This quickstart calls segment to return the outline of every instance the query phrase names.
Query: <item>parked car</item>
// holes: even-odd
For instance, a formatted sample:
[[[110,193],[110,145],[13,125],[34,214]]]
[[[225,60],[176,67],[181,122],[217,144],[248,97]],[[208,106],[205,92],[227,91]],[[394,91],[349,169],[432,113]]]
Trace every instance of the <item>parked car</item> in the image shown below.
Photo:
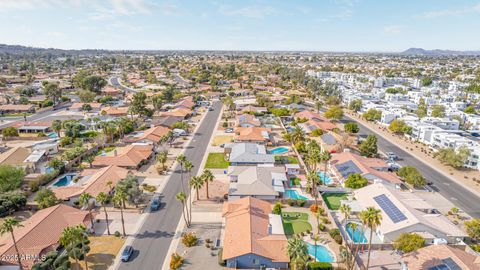
[[[151,211],[157,211],[159,209],[160,205],[161,202],[160,197],[156,196],[152,199],[150,206]]]
[[[210,106],[211,107],[208,107],[209,112],[210,111],[214,111],[214,108]]]
[[[386,152],[387,158],[391,160],[398,160],[399,157],[394,153],[392,152]]]
[[[234,129],[232,128],[227,128],[225,131],[225,133],[233,133],[234,131]]]
[[[129,245],[125,247],[121,255],[121,260],[122,262],[126,262],[130,260],[130,258],[133,253],[133,247]]]

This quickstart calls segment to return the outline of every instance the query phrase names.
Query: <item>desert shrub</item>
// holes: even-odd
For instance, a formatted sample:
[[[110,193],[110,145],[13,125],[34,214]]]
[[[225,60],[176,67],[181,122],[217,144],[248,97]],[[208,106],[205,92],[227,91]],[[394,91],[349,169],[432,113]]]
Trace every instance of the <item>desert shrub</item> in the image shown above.
[[[338,235],[335,235],[334,240],[337,244],[341,245],[343,241],[343,239],[341,235],[340,234],[336,234]]]
[[[296,205],[300,207],[303,207],[305,205],[306,201],[302,200],[296,200]]]
[[[198,240],[197,236],[193,233],[191,232],[187,232],[189,233],[184,233],[182,236],[182,243],[187,247],[192,247],[196,245],[197,245]]]
[[[121,235],[122,234],[118,231],[115,231],[114,234],[115,237],[120,237]]]
[[[333,228],[335,229],[331,229],[329,232],[329,235],[333,238],[335,238],[336,235],[340,235],[340,232],[338,228]]]
[[[170,268],[170,269],[174,270],[178,269],[183,265],[184,259],[184,258],[177,253],[176,252],[171,255]]]
[[[333,267],[331,263],[325,262],[310,262],[308,265],[308,269],[311,270],[333,270]]]
[[[289,206],[294,206],[295,202],[293,201],[295,200],[289,199],[288,198],[287,203]]]
[[[325,231],[326,228],[324,224],[323,223],[319,223],[321,224],[318,224],[318,229],[321,231]]]
[[[318,206],[316,204],[312,204],[310,207],[310,211],[314,213],[316,213],[318,210]]]
[[[226,266],[226,262],[227,261],[223,260],[222,256],[223,258],[222,254],[223,256],[223,249],[219,249],[218,254],[218,262],[220,266]]]

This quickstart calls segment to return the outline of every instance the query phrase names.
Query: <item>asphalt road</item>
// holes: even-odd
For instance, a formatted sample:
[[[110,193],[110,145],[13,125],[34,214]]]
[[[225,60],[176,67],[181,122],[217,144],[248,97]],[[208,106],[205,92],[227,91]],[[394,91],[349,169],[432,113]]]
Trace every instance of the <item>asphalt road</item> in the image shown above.
[[[67,103],[54,109],[50,109],[46,111],[39,113],[34,114],[30,116],[27,116],[27,121],[40,121],[43,119],[48,117],[57,112],[62,111],[66,108],[72,105],[73,104],[69,102]],[[24,117],[17,117],[11,118],[3,117],[5,118],[0,118],[0,129],[2,129],[11,126],[16,123],[20,121],[24,121]],[[11,122],[7,124],[2,124],[3,120],[16,120],[12,122]]]
[[[480,218],[480,207],[478,204],[480,201],[480,197],[474,193],[444,175],[411,155],[408,152],[385,139],[381,136],[370,130],[360,123],[356,122],[360,128],[359,135],[364,135],[375,134],[377,137],[377,144],[379,149],[383,152],[393,152],[401,158],[397,163],[403,166],[412,166],[417,168],[429,182],[433,182],[433,188],[443,196],[455,205],[473,217]],[[353,118],[345,117],[350,121],[355,121]]]
[[[133,244],[134,251],[131,261],[120,264],[118,269],[161,269],[164,261],[171,254],[167,254],[169,248],[182,214],[182,204],[176,200],[175,195],[181,191],[181,177],[179,171],[180,167],[177,166],[164,188],[162,195],[162,202],[161,209],[155,212],[149,213],[143,225],[136,235]],[[192,175],[196,175],[206,151],[221,109],[221,102],[217,101],[213,105],[214,111],[208,111],[203,122],[200,125],[185,152],[186,157],[194,164]],[[187,176],[184,176],[184,185],[188,188]]]
[[[120,84],[118,77],[114,76],[109,79],[110,83],[115,87],[125,91],[130,92],[136,93],[137,91],[131,88],[126,87]]]

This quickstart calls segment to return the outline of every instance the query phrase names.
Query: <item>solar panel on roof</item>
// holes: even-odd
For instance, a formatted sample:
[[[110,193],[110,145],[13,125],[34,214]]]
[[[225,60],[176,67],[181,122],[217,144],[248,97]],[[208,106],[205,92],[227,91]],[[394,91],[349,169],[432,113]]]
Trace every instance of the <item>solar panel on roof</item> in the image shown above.
[[[358,167],[353,161],[350,160],[343,163],[335,165],[335,166],[342,176],[342,177],[346,178],[351,174],[357,173],[361,174],[362,172]]]
[[[401,221],[406,220],[407,218],[392,202],[385,194],[384,194],[377,196],[373,198],[382,209],[389,217],[392,221],[392,222],[397,223]]]
[[[449,268],[447,269],[454,270],[461,270],[460,266],[453,261],[453,259],[449,257],[449,258],[444,259],[442,260],[444,264]]]

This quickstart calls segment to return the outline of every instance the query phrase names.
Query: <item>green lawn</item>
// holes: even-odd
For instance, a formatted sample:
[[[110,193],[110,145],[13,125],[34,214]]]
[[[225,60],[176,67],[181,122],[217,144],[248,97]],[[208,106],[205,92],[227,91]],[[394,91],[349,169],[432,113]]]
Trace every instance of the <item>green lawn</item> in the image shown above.
[[[340,201],[342,200],[346,200],[347,198],[347,194],[343,193],[330,193],[328,194],[323,194],[322,196],[327,206],[330,210],[338,210],[340,207]]]
[[[296,212],[283,212],[282,214],[282,218],[284,230],[286,235],[291,235],[296,234],[307,231],[308,230],[312,230],[312,226],[311,225],[308,221],[308,214],[304,213]]]
[[[209,153],[206,163],[205,168],[210,169],[221,169],[228,168],[229,164],[229,162],[225,160],[224,153]]]

